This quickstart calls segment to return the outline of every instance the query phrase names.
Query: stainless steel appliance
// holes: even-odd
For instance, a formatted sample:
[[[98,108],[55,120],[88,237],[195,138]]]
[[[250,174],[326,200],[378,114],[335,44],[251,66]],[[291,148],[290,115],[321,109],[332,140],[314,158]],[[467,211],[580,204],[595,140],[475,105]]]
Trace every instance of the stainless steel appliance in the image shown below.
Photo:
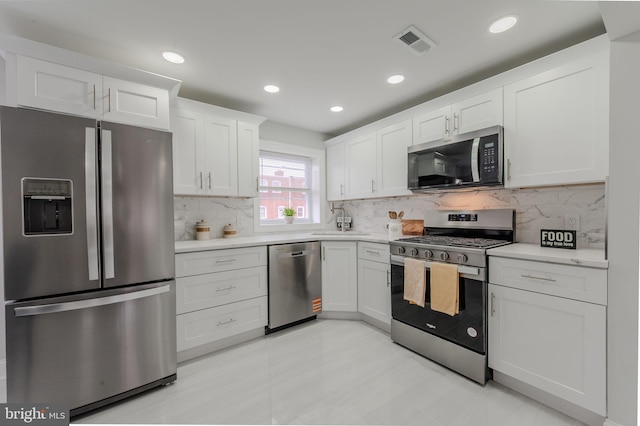
[[[280,328],[314,318],[321,312],[321,295],[322,291],[321,274],[320,241],[275,245],[269,246],[269,318],[267,332],[275,331]]]
[[[515,235],[515,214],[513,210],[501,209],[497,210],[462,211],[428,211],[425,215],[425,235],[390,242],[392,276],[391,281],[392,316],[391,331],[392,340],[484,385],[489,376],[487,361],[487,269],[486,250],[513,242]],[[440,262],[457,264],[458,273],[459,313],[452,315],[431,309],[430,298],[431,283],[430,270],[434,262]],[[423,262],[426,270],[425,305],[421,307],[404,299],[405,281],[405,258],[417,259]]]
[[[62,404],[70,409],[73,416],[159,384],[176,380],[176,352],[172,164],[171,133],[39,111],[2,107],[0,111],[0,141],[2,174],[3,247],[7,361],[7,402],[41,402]]]
[[[495,126],[485,129],[456,136],[451,139],[441,140],[408,147],[408,188],[415,192],[422,192],[437,189],[451,189],[503,185],[503,130],[501,126]]]

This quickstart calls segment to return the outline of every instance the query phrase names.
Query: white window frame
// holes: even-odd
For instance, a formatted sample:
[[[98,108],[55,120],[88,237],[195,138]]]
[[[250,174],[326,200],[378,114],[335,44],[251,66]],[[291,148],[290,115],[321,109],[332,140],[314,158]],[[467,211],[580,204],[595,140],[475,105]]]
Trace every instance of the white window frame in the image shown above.
[[[254,232],[260,232],[307,231],[320,230],[324,229],[324,221],[326,206],[325,173],[325,164],[326,150],[260,139],[260,149],[285,154],[307,157],[311,159],[311,187],[309,193],[309,212],[310,222],[287,224],[284,221],[271,224],[262,224],[260,218],[260,197],[254,198]]]
[[[266,218],[267,214],[267,207],[265,206],[259,206],[259,215],[261,219],[264,218]]]

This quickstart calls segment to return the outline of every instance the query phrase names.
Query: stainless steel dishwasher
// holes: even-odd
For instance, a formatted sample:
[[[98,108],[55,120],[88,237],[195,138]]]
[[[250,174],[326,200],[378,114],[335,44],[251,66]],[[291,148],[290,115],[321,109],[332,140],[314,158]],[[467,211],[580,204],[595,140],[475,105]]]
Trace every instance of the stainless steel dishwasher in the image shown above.
[[[285,326],[291,325],[309,319],[313,319],[321,310],[321,269],[320,242],[295,243],[269,246],[269,297],[269,319],[266,332],[268,333]]]

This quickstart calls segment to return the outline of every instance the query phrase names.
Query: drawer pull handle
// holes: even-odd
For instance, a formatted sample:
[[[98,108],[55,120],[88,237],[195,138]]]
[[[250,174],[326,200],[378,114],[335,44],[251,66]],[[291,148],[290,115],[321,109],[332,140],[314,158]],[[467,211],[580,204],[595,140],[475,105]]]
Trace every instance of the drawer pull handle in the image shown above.
[[[557,280],[550,278],[534,276],[529,274],[522,274],[521,277],[526,278],[532,279],[545,281],[552,282],[556,282]]]
[[[380,252],[368,250],[365,250],[366,253],[378,256],[380,256]]]
[[[227,287],[221,287],[216,289],[217,292],[221,291],[232,290],[236,288],[234,285],[231,285]]]
[[[217,324],[217,326],[220,326],[230,324],[236,321],[232,318],[227,321],[221,322],[220,320]]]
[[[495,313],[495,295],[492,291],[490,301],[490,316],[493,317]]]
[[[232,258],[231,259],[227,259],[217,260],[216,261],[217,264],[228,263],[234,262],[238,259]]]

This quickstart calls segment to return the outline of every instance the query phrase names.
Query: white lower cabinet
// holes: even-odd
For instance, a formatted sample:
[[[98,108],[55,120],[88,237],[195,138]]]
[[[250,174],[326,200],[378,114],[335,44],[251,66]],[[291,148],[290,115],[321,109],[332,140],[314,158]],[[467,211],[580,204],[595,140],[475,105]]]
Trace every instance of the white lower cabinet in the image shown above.
[[[268,283],[266,246],[176,254],[177,347],[178,352],[188,350],[245,332],[263,328],[268,323]]]
[[[177,350],[181,351],[199,346],[255,329],[263,328],[268,323],[268,309],[267,296],[250,299],[213,308],[192,312],[177,316]]]
[[[501,272],[513,260],[490,257],[489,312],[489,367],[506,375],[602,416],[606,416],[606,305],[606,300],[600,300],[601,304],[572,299],[544,293],[546,286],[551,292],[575,282],[575,269],[584,269],[587,276],[591,269],[569,266],[551,265],[535,262],[515,262],[512,270],[520,270],[521,281],[512,286]],[[606,289],[606,273],[599,284]],[[495,264],[497,259],[502,265]],[[600,273],[604,270],[592,270]]]
[[[358,308],[357,283],[357,242],[329,241],[322,241],[322,307],[323,311],[357,312]]]
[[[390,326],[391,312],[390,277],[389,246],[385,244],[358,242],[358,311],[379,321]]]

